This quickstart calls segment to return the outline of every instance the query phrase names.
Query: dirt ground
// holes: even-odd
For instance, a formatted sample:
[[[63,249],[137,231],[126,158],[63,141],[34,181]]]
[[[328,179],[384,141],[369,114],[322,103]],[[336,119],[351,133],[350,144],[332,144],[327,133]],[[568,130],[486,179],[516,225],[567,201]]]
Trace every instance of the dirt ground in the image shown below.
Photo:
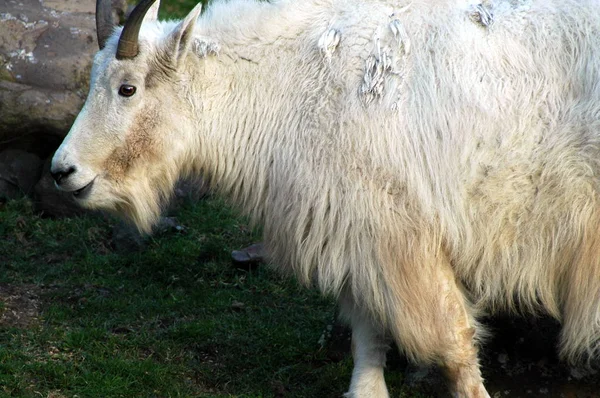
[[[33,284],[19,285],[0,284],[0,327],[9,327],[26,328],[34,324],[38,321],[40,306],[39,296],[40,288]]]
[[[558,359],[555,349],[558,341],[559,325],[552,320],[544,318],[530,319],[499,317],[486,322],[493,336],[484,346],[481,352],[481,363],[487,389],[493,398],[532,398],[536,397],[551,398],[591,398],[600,397],[600,372],[582,367],[570,367]],[[418,368],[409,365],[406,372],[407,382],[428,392],[437,397],[448,397],[442,376],[434,370]]]
[[[535,319],[496,318],[490,322],[492,330],[495,335],[483,352],[483,364],[488,387],[493,397],[515,397],[582,398],[600,397],[600,376],[594,368],[598,369],[598,360],[592,368],[569,366],[558,359],[556,350],[560,328],[557,322],[545,318]]]

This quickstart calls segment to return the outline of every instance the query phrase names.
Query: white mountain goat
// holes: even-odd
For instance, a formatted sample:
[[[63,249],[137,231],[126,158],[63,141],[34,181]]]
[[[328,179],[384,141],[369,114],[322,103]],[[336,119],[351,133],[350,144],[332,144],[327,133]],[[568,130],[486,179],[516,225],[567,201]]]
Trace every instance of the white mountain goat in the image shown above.
[[[97,15],[100,48],[93,65],[89,97],[65,141],[53,157],[52,172],[59,188],[72,194],[84,207],[105,209],[127,217],[143,231],[149,231],[179,176],[202,172],[216,191],[228,196],[264,226],[265,241],[276,266],[338,299],[353,328],[354,369],[348,397],[388,397],[382,372],[389,341],[393,339],[412,360],[439,364],[447,375],[451,391],[458,397],[488,397],[478,365],[477,344],[482,332],[476,317],[494,311],[546,312],[562,322],[560,353],[569,361],[597,357],[600,348],[600,0],[288,0],[271,3],[237,0],[214,4],[201,18],[199,5],[183,21],[157,22],[158,2],[142,0],[122,29],[110,25],[109,0],[99,0]]]

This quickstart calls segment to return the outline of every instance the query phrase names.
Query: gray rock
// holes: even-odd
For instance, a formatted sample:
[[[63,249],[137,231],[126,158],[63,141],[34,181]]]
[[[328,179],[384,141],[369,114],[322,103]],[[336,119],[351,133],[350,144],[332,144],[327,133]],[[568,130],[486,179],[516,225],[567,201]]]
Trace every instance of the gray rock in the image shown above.
[[[32,192],[38,178],[39,178],[43,163],[41,159],[34,154],[15,149],[8,149],[0,152],[0,197],[4,198],[13,199],[26,195]]]
[[[245,269],[247,270],[256,268],[260,263],[267,261],[267,254],[263,243],[256,243],[251,245],[240,250],[233,250],[231,253],[232,264],[237,268]]]
[[[18,141],[21,136],[30,134],[34,131],[62,137],[66,134],[80,109],[87,93],[92,56],[98,49],[95,30],[95,0],[5,0],[0,3],[0,145]],[[116,19],[125,12],[126,6],[124,0],[113,1]]]

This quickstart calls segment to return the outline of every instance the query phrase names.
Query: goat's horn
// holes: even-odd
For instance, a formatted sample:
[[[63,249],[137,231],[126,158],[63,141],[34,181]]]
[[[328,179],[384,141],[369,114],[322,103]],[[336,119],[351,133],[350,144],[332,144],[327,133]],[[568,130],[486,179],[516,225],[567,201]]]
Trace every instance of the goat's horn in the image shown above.
[[[108,38],[113,31],[115,24],[113,19],[112,6],[112,0],[97,0],[96,5],[96,23],[98,44],[100,49],[103,49]]]
[[[127,20],[123,28],[118,44],[116,56],[117,59],[130,59],[136,57],[139,51],[138,40],[139,31],[145,15],[156,0],[142,0],[133,10]]]

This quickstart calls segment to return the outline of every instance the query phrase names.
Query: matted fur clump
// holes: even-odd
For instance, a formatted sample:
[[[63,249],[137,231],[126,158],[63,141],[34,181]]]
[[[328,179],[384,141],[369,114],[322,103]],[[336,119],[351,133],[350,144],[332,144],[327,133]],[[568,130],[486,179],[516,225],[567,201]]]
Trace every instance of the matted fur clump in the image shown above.
[[[132,220],[143,231],[150,230],[179,176],[200,173],[264,227],[265,239],[276,267],[338,298],[353,330],[355,368],[347,397],[388,397],[382,373],[389,342],[393,339],[414,361],[435,362],[445,370],[451,391],[459,397],[487,397],[477,360],[477,343],[483,332],[476,319],[486,311],[546,312],[562,322],[561,355],[571,361],[597,357],[600,345],[600,0],[287,0],[270,3],[239,0],[215,3],[200,17],[200,5],[181,21],[157,21],[158,1],[143,0],[123,28],[112,27],[105,0],[100,0],[98,11],[100,52],[95,56],[89,98],[53,161],[52,172],[60,189],[73,192],[83,206],[110,210]]]

